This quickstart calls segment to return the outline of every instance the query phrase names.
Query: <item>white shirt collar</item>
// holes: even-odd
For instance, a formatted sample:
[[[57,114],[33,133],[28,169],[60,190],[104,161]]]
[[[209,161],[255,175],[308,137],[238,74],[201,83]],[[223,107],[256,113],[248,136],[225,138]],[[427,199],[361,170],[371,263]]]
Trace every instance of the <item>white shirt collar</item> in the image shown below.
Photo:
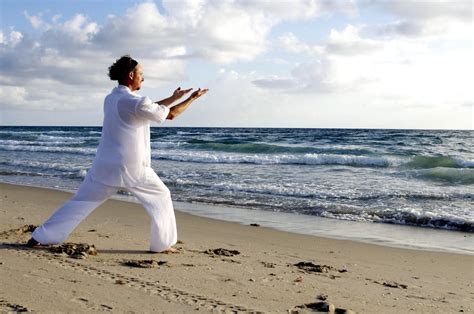
[[[128,87],[124,85],[119,84],[118,86],[114,88],[114,91],[121,92],[123,92],[132,93],[132,92],[129,87]]]

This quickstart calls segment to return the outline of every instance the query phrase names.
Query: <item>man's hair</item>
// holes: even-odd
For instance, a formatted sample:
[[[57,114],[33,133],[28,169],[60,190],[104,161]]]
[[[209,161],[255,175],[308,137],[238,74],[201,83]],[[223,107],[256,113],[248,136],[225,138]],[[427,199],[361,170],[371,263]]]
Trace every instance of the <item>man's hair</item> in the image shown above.
[[[108,74],[111,80],[115,80],[119,81],[119,83],[124,81],[127,75],[134,70],[138,63],[137,61],[132,58],[128,55],[124,55],[115,61],[109,68],[109,72]]]

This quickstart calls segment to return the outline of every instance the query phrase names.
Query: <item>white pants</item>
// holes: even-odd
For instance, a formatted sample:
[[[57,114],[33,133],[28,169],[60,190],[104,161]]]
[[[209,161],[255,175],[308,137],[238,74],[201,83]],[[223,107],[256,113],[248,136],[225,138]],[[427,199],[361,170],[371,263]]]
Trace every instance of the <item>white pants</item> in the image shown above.
[[[84,219],[95,209],[118,191],[121,187],[116,187],[105,185],[95,180],[88,174],[75,195],[60,208],[42,225],[34,230],[32,237],[41,244],[58,244],[64,242],[70,234],[79,224]],[[159,252],[165,250],[173,245],[177,242],[177,232],[174,211],[169,190],[161,180],[151,168],[147,168],[146,178],[142,184],[132,187],[125,188],[135,195],[145,208],[151,220],[150,251]]]

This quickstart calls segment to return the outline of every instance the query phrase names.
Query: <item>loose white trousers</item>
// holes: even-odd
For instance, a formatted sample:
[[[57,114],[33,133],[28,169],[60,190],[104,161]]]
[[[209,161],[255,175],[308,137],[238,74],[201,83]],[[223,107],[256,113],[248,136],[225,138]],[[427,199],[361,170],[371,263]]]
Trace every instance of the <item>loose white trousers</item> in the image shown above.
[[[65,241],[73,230],[95,209],[119,190],[124,188],[105,185],[95,180],[88,174],[75,195],[61,207],[42,225],[35,229],[32,235],[34,239],[42,244],[59,244]],[[167,249],[177,242],[177,231],[175,217],[170,192],[166,186],[151,168],[147,167],[144,181],[140,185],[125,188],[130,192],[139,200],[146,210],[151,219],[150,246],[150,251],[159,252]]]

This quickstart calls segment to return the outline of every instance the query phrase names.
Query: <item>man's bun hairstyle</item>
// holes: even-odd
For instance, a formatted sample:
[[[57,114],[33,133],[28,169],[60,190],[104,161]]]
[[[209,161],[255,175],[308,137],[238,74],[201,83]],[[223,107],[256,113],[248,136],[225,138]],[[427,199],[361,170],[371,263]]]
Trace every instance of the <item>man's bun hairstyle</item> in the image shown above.
[[[120,82],[124,80],[128,74],[134,70],[138,63],[137,61],[132,58],[128,55],[124,55],[115,61],[109,68],[109,72],[108,74],[111,80],[115,80]]]

